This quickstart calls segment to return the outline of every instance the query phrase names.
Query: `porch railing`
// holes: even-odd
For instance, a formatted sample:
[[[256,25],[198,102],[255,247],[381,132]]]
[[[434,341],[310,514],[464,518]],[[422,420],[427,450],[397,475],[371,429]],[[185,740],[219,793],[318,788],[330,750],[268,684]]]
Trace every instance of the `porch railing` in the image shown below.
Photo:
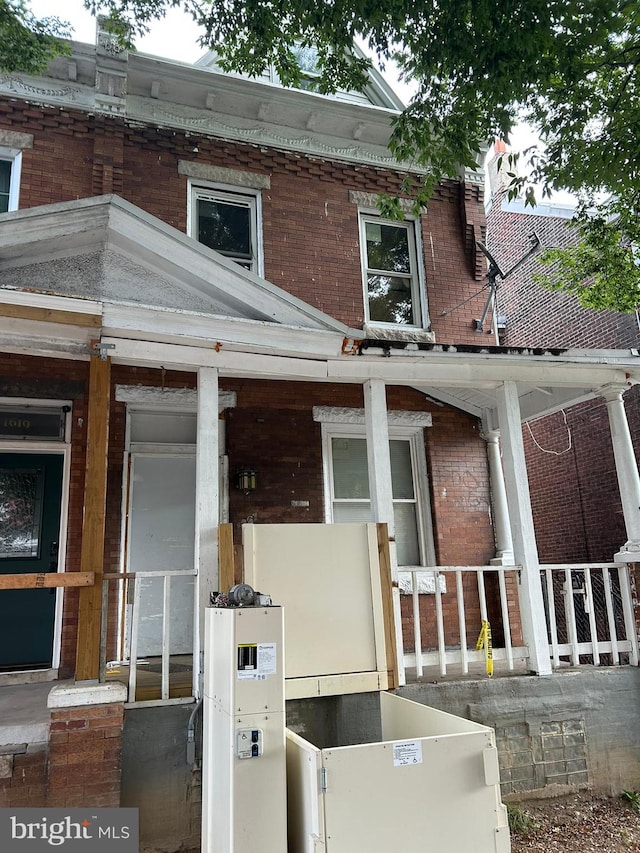
[[[454,674],[467,675],[471,664],[485,661],[485,650],[476,651],[476,641],[484,620],[489,620],[492,630],[494,663],[511,672],[530,655],[522,637],[517,587],[520,566],[440,566],[433,569],[401,567],[411,577],[410,592],[402,596],[403,660],[405,670],[414,670],[416,679],[423,677],[425,667],[436,667],[440,675]],[[628,565],[610,564],[546,564],[540,567],[551,662],[554,669],[568,666],[638,664],[638,642],[635,624]],[[430,595],[424,594],[425,580],[428,575]]]
[[[577,666],[582,664],[601,665],[638,664],[638,646],[628,569],[627,565],[609,564],[546,564],[541,567],[543,590],[552,664],[554,668],[570,665]]]
[[[486,619],[493,628],[493,661],[505,661],[508,670],[513,670],[517,662],[528,658],[528,650],[522,642],[517,601],[517,567],[486,566],[440,566],[434,569],[402,567],[402,572],[409,572],[412,578],[409,609],[406,602],[410,595],[402,596],[404,655],[405,670],[415,669],[416,678],[421,678],[425,667],[437,666],[440,674],[446,675],[450,666],[455,666],[456,674],[468,675],[470,664],[484,662],[485,650],[476,651],[476,640]],[[433,593],[429,595],[420,594],[421,576],[432,573],[434,578]],[[491,589],[488,597],[488,585]]]
[[[193,617],[193,596],[187,596],[187,613],[184,608],[185,596],[181,595],[180,608],[172,608],[172,595],[176,582],[196,577],[196,570],[159,570],[153,571],[105,574],[103,578],[102,619],[103,633],[101,645],[101,681],[108,680],[107,660],[115,649],[119,650],[118,666],[121,680],[126,676],[129,703],[136,701],[139,670],[142,663],[147,665],[152,657],[154,667],[159,665],[160,687],[158,699],[165,701],[170,698],[171,656],[177,654],[189,656],[193,654],[192,638],[187,647],[176,650],[173,640],[174,627]],[[146,637],[146,648],[141,649],[141,626],[145,621],[153,624],[154,630],[151,638]],[[109,620],[108,615],[117,612],[117,621]]]

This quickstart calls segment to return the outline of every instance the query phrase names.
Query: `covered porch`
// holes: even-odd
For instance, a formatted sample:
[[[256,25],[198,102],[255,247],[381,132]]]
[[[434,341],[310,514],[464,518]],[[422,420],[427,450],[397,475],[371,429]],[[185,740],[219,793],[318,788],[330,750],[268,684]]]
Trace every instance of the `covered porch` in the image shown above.
[[[36,447],[63,455],[62,520],[82,512],[79,557],[68,561],[62,547],[55,571],[2,582],[79,588],[77,608],[56,594],[55,632],[68,634],[77,619],[73,675],[78,684],[126,675],[130,701],[137,701],[138,669],[161,684],[145,701],[191,701],[201,695],[202,617],[211,593],[240,578],[221,532],[233,522],[237,548],[242,524],[367,521],[386,524],[398,685],[436,666],[439,676],[464,675],[483,663],[488,643],[474,649],[484,625],[491,629],[494,664],[546,676],[564,664],[638,663],[628,567],[640,553],[640,483],[622,393],[640,380],[638,351],[539,350],[443,344],[401,330],[352,329],[113,196],[20,211],[3,224],[2,351],[27,358],[34,376],[73,368],[85,413],[62,399],[40,399],[41,406],[62,409],[67,424],[56,444],[41,442]],[[536,542],[521,425],[595,397],[605,399],[625,530],[605,564],[541,566]],[[40,377],[17,400],[28,409],[32,387],[47,387]],[[26,446],[18,439],[2,441],[5,451],[16,454]],[[50,672],[54,678],[62,659],[56,640]],[[70,477],[73,457],[84,465],[84,478]]]

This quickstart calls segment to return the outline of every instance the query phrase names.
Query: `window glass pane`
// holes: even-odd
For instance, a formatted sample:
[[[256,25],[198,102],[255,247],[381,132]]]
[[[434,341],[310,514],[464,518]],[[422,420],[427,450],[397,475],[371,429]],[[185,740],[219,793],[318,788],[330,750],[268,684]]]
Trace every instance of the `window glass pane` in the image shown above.
[[[333,519],[335,523],[359,523],[372,521],[370,503],[352,502],[344,503],[336,502],[333,508]]]
[[[333,437],[332,442],[332,454],[334,498],[369,499],[369,492],[367,453],[366,440],[359,438],[345,438]]]
[[[319,74],[319,56],[317,48],[311,46],[298,44],[293,46],[291,49],[300,67],[301,71],[312,74]]]
[[[393,499],[414,499],[413,479],[410,442],[406,440],[390,440],[390,447]]]
[[[195,413],[140,411],[133,411],[131,415],[130,430],[130,438],[131,442],[148,443],[166,443],[187,445],[196,443],[197,418]]]
[[[377,222],[365,222],[368,268],[382,271],[410,273],[410,266],[408,231],[406,226],[398,225],[389,225]]]
[[[238,205],[227,201],[198,199],[198,240],[205,245],[228,256],[251,260],[251,211],[247,205]]]
[[[369,319],[374,322],[383,322],[397,324],[410,324],[414,322],[410,279],[401,278],[393,276],[368,275]]]
[[[10,182],[11,176],[11,169],[12,165],[10,161],[0,160],[0,213],[7,212],[9,207]]]
[[[396,503],[394,507],[395,531],[398,564],[406,566],[420,565],[420,554],[416,513],[416,505],[412,503]]]
[[[9,559],[24,557],[39,557],[42,505],[43,469],[0,469],[0,558]]]

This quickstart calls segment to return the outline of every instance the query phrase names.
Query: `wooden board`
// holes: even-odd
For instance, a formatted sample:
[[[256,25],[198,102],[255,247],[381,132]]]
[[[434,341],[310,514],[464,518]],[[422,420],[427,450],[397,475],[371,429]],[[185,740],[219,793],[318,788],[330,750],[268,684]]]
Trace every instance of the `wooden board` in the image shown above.
[[[377,533],[378,553],[380,572],[380,582],[386,655],[386,661],[388,681],[388,689],[393,689],[399,685],[398,660],[393,606],[392,589],[391,562],[389,544],[388,528],[386,523],[376,523]]]
[[[234,574],[235,576],[234,561],[233,526],[231,523],[224,523],[219,525],[218,530],[219,560],[219,592],[227,592],[234,584]]]
[[[103,360],[98,356],[92,356],[90,366],[88,416],[87,456],[84,497],[84,507],[80,570],[96,572],[93,586],[80,589],[76,662],[76,681],[97,680],[99,676],[102,605],[102,573],[105,538],[105,519],[111,364],[109,359]]]
[[[26,306],[7,303],[0,305],[0,316],[17,319],[35,320],[59,324],[93,328],[100,328],[102,321],[101,315],[90,314],[32,306]]]
[[[85,587],[94,585],[95,576],[93,572],[71,572],[65,573],[50,572],[46,573],[32,573],[0,575],[0,589],[12,589],[66,587]]]

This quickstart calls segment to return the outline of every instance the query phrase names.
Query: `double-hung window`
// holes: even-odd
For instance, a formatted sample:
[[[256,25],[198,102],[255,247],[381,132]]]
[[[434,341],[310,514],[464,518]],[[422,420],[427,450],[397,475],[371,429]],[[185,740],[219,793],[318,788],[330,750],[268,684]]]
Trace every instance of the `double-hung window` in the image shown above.
[[[0,148],[0,213],[4,213],[18,208],[21,159],[21,152]]]
[[[421,438],[422,430],[397,427],[390,429],[389,443],[397,557],[399,566],[434,565],[434,556],[428,492],[426,488],[426,466]],[[372,520],[372,513],[369,486],[366,437],[363,428],[347,424],[336,425],[323,424],[325,471],[326,514],[329,522],[368,522]]]
[[[233,188],[218,189],[194,185],[191,190],[191,197],[189,230],[192,237],[243,267],[259,275],[263,275],[262,264],[260,218],[260,192],[249,190],[237,191]]]
[[[365,318],[370,323],[422,328],[423,324],[422,292],[423,288],[418,253],[418,241],[415,222],[410,220],[400,222],[384,219],[376,215],[361,214],[360,219],[362,260],[365,300]]]

